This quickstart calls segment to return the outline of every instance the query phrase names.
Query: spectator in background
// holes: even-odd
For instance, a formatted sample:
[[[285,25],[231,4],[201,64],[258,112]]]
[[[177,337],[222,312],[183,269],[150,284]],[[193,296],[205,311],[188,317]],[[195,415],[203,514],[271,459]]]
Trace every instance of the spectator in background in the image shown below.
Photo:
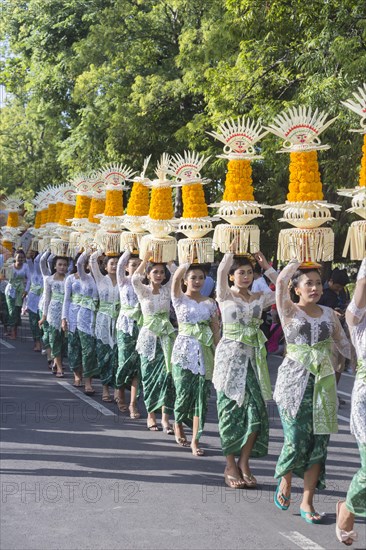
[[[202,266],[201,266],[205,276],[205,280],[203,285],[199,293],[203,296],[214,298],[215,282],[213,278],[209,275],[210,271],[210,264],[202,264]]]

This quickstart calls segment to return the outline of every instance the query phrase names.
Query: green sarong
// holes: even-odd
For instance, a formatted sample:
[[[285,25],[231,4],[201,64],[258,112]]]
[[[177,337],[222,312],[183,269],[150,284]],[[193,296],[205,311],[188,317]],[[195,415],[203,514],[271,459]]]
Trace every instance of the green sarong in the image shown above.
[[[75,332],[68,331],[68,336],[67,341],[68,339],[67,349],[68,365],[71,371],[76,373],[81,372],[82,368],[82,355],[81,342],[79,336],[78,330],[76,328]]]
[[[9,326],[8,325],[9,317],[8,309],[6,301],[6,297],[4,293],[0,291],[0,320],[4,326],[5,327]]]
[[[60,356],[62,357],[65,355],[66,347],[66,341],[65,336],[63,331],[56,329],[53,325],[48,325],[48,328],[49,346],[51,349],[51,353],[53,358]]]
[[[198,440],[203,432],[208,406],[208,402],[211,392],[211,380],[206,380],[203,375],[193,373],[189,370],[173,364],[172,369],[172,374],[176,395],[174,406],[174,417],[176,423],[184,423],[192,429],[193,421],[193,417],[199,417],[199,428],[197,438]]]
[[[78,330],[81,345],[82,355],[82,363],[83,377],[86,378],[99,377],[100,372],[97,361],[96,350],[96,340],[94,336],[88,334]]]
[[[16,298],[13,298],[7,295],[6,296],[6,301],[8,313],[8,327],[13,328],[21,325],[21,306],[16,305]]]
[[[98,370],[100,374],[100,378],[103,385],[114,386],[115,377],[117,369],[118,359],[118,355],[117,344],[112,349],[108,344],[104,344],[101,340],[97,340],[96,345],[96,352],[97,358]]]
[[[239,407],[236,401],[229,399],[223,392],[217,391],[217,407],[219,422],[219,431],[222,449],[224,456],[233,454],[239,456],[243,447],[246,443],[251,433],[258,433],[251,454],[252,457],[262,457],[268,455],[269,429],[268,414],[259,384],[250,361],[249,361],[246,380],[245,394],[243,404]]]
[[[157,340],[155,358],[151,360],[141,354],[141,373],[145,405],[148,413],[154,412],[164,406],[166,414],[172,414],[174,409],[175,394],[173,381],[171,373],[167,372],[165,357],[159,340]]]
[[[28,310],[29,322],[32,335],[34,341],[40,341],[42,336],[41,328],[39,327],[38,323],[40,319],[38,312],[37,313],[31,312],[33,311]]]
[[[47,320],[45,320],[41,328],[42,334],[42,342],[43,346],[45,349],[50,348],[49,331],[49,324]],[[41,319],[42,317],[42,311],[39,310],[39,315]]]
[[[115,387],[117,388],[121,388],[126,386],[130,388],[134,378],[137,378],[139,382],[141,378],[140,365],[140,357],[136,349],[136,343],[138,335],[138,329],[136,323],[134,324],[132,337],[129,333],[125,333],[121,330],[117,330],[118,361],[118,366],[116,374]]]
[[[361,467],[353,477],[347,493],[346,504],[346,508],[352,513],[357,516],[366,517],[366,444],[358,443],[359,450],[361,461]]]
[[[276,465],[275,478],[280,478],[290,472],[304,479],[304,473],[314,464],[320,464],[321,468],[320,474],[317,485],[318,490],[325,488],[325,463],[327,455],[327,448],[330,438],[329,434],[318,435],[314,434],[313,421],[313,398],[315,382],[314,376],[310,374],[304,396],[295,419],[279,407],[279,411],[284,433],[284,442],[281,453]]]

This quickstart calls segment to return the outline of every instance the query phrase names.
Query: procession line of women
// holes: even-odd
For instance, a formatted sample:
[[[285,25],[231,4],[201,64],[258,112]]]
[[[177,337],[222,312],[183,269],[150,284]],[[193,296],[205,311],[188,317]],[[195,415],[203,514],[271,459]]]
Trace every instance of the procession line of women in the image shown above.
[[[254,258],[249,256],[235,257],[233,253],[225,254],[219,267],[217,282],[217,301],[222,319],[222,335],[219,330],[217,303],[199,293],[206,277],[203,268],[196,264],[187,263],[180,266],[150,263],[150,250],[141,262],[127,251],[119,258],[106,256],[100,264],[101,253],[85,251],[77,258],[71,273],[66,277],[68,265],[66,258],[51,258],[48,251],[38,261],[44,285],[44,300],[40,302],[41,317],[38,324],[43,330],[43,343],[55,361],[57,377],[63,377],[62,360],[66,330],[68,335],[68,360],[77,386],[84,379],[86,393],[93,394],[92,379],[99,375],[103,388],[102,401],[112,401],[109,388],[114,388],[119,409],[126,410],[125,389],[130,389],[130,418],[138,418],[137,399],[142,387],[147,414],[147,429],[158,431],[156,413],[161,410],[161,426],[166,433],[175,435],[176,442],[184,448],[189,445],[184,429],[184,423],[192,428],[192,455],[201,456],[205,453],[198,443],[203,431],[212,381],[216,390],[220,440],[226,461],[224,476],[226,484],[233,489],[256,487],[257,481],[251,470],[250,459],[267,456],[269,429],[265,401],[271,399],[271,387],[266,359],[265,338],[260,329],[262,310],[276,302],[286,341],[286,355],[279,369],[274,393],[284,432],[284,442],[276,467],[275,476],[278,482],[274,501],[283,512],[290,508],[292,479],[294,475],[304,479],[300,514],[308,524],[322,523],[323,516],[316,511],[313,504],[315,490],[325,488],[327,448],[331,434],[337,432],[337,401],[335,375],[331,360],[332,345],[346,357],[350,357],[350,345],[334,311],[318,304],[322,291],[320,272],[317,268],[303,269],[297,260],[292,260],[278,276],[260,252],[254,257],[276,287],[275,293],[251,292],[254,274]],[[337,538],[349,546],[356,538],[353,525],[355,515],[365,516],[366,476],[366,408],[365,343],[366,301],[365,297],[366,263],[365,259],[361,267],[355,293],[347,312],[347,319],[358,358],[357,375],[352,397],[352,429],[360,448],[361,468],[352,481],[346,501],[337,505]],[[34,280],[36,259],[32,268],[24,269],[17,254],[7,295],[12,298],[10,314],[16,316],[19,301],[33,285],[33,294],[39,296],[40,279]],[[171,299],[177,317],[178,329],[177,334],[170,320]],[[169,421],[174,414],[174,427]]]

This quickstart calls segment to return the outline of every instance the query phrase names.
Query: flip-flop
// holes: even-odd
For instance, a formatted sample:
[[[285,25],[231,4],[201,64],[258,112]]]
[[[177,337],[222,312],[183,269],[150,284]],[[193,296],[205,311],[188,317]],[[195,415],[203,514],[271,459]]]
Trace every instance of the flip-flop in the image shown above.
[[[95,394],[95,390],[93,389],[89,390],[84,390],[84,393],[87,395],[93,395]]]
[[[172,426],[168,425],[170,426],[162,426],[162,428],[163,432],[169,435],[174,435],[174,431]]]
[[[64,378],[64,374],[62,373],[57,373],[55,374],[56,378]]]
[[[235,477],[226,473],[224,473],[224,479],[226,484],[229,488],[236,489],[241,489],[245,488],[245,484],[243,480],[240,477],[238,478]],[[237,485],[233,485],[234,482],[238,482],[238,484]]]
[[[280,491],[280,485],[282,478],[281,478],[278,483],[275,493],[274,498],[274,500],[275,506],[284,511],[288,510],[288,509],[290,505],[290,498],[292,497],[287,497],[283,494]],[[280,497],[286,502],[288,502],[288,504],[283,505],[279,502],[278,498]]]
[[[255,477],[251,474],[250,476],[246,474],[245,475],[239,466],[238,465],[238,470],[241,477],[244,481],[246,486],[246,488],[251,488],[253,489],[257,487],[257,481]]]
[[[300,515],[307,523],[314,524],[319,524],[323,522],[324,520],[324,516],[315,511],[314,512],[306,511],[300,508]],[[320,516],[319,519],[315,519],[315,516]]]
[[[147,425],[147,429],[150,431],[159,431],[159,426],[155,423],[156,424]]]
[[[175,440],[178,445],[182,447],[189,447],[190,445],[189,441],[184,437],[181,437],[175,436]]]
[[[194,449],[192,447],[192,452],[193,456],[195,456],[200,457],[205,455],[205,451],[204,450],[200,448]]]
[[[83,385],[81,382],[79,383],[74,383],[72,384],[74,388],[75,387],[82,387]]]
[[[106,402],[111,403],[113,401],[111,397],[109,396],[103,396],[102,399],[103,402]]]
[[[347,531],[339,528],[338,523],[339,509],[341,505],[344,501],[338,501],[336,507],[336,526],[335,528],[337,540],[347,546],[352,546],[353,542],[358,540],[358,534],[355,530]],[[347,544],[347,541],[351,541],[349,542]]]

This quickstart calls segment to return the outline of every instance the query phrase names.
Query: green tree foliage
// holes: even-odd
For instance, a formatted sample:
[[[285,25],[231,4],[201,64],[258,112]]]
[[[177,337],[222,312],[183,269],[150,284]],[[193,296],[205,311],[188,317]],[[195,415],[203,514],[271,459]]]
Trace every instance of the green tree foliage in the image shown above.
[[[1,58],[2,82],[6,87],[7,100],[1,109],[0,153],[1,157],[1,186],[10,193],[21,183],[24,188],[37,190],[45,184],[61,182],[77,172],[94,169],[109,161],[123,161],[139,171],[144,157],[151,153],[155,162],[162,152],[177,152],[190,148],[213,156],[203,173],[214,181],[206,189],[209,201],[221,198],[226,162],[216,158],[221,146],[205,133],[227,117],[245,114],[268,123],[284,108],[299,104],[311,105],[339,117],[321,139],[332,147],[319,155],[326,198],[331,202],[350,203],[336,196],[336,188],[356,185],[361,154],[361,138],[347,131],[358,124],[357,118],[341,106],[340,101],[349,97],[366,78],[366,7],[364,0],[225,0],[4,0],[2,14],[3,54]],[[262,143],[265,160],[254,164],[254,180],[257,201],[277,205],[285,200],[288,182],[288,156],[275,154],[280,145],[278,138],[267,136]],[[261,225],[264,250],[273,252],[279,228],[277,212],[267,211]],[[342,212],[334,225],[341,246],[350,216]]]

